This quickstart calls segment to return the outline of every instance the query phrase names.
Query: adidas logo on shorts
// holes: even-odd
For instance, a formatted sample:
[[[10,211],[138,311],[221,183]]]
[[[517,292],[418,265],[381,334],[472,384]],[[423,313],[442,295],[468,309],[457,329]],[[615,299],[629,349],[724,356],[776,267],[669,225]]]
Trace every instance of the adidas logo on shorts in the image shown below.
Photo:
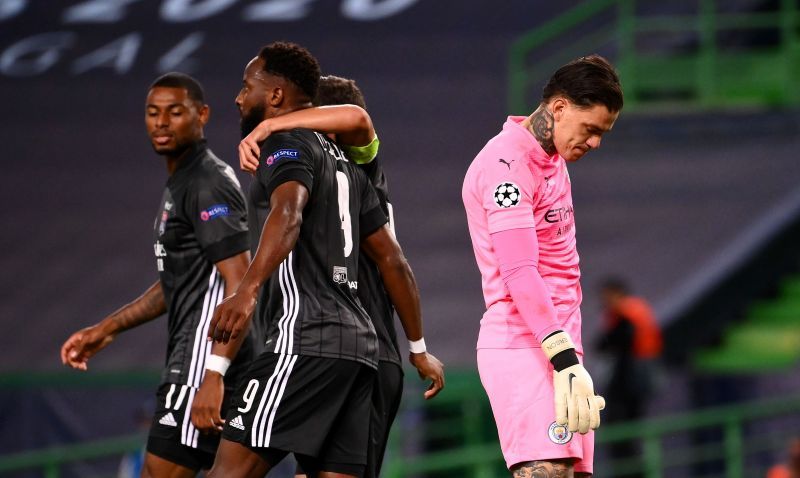
[[[240,415],[236,417],[228,424],[233,427],[238,429],[244,431],[245,428],[243,423],[242,416]]]
[[[174,418],[171,412],[170,412],[165,415],[159,420],[159,424],[165,425],[166,426],[177,427],[177,423]]]

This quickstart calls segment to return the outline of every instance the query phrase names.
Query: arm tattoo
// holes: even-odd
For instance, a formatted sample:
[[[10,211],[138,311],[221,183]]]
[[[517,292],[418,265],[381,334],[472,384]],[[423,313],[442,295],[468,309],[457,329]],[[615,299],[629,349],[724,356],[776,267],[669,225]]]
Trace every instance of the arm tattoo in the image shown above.
[[[548,155],[552,155],[556,153],[556,149],[553,138],[554,122],[553,115],[544,106],[540,106],[533,114],[529,130],[537,140],[543,149]]]
[[[138,298],[132,302],[124,306],[110,316],[111,320],[116,324],[120,332],[138,326],[159,316],[166,311],[166,306],[165,301],[160,283],[156,283],[147,290]]]
[[[521,463],[513,467],[511,471],[513,478],[565,478],[572,477],[572,465],[568,463],[559,461],[554,462],[548,461],[532,461]]]

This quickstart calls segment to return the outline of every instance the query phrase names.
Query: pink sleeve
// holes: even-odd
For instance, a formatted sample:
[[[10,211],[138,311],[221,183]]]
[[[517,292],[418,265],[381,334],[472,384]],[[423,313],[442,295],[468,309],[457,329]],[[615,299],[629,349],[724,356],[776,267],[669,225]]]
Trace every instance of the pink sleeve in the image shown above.
[[[535,227],[534,212],[534,204],[536,188],[536,180],[529,169],[520,161],[512,161],[512,167],[506,168],[502,163],[492,164],[492,168],[486,171],[481,179],[481,201],[487,216],[487,225],[490,234],[501,231],[520,228]]]
[[[537,269],[539,256],[536,232],[534,228],[520,228],[502,231],[491,234],[491,238],[494,250],[497,257],[501,276],[512,298],[517,309],[533,334],[540,342],[550,334],[562,328],[557,319],[557,314],[548,289]]]

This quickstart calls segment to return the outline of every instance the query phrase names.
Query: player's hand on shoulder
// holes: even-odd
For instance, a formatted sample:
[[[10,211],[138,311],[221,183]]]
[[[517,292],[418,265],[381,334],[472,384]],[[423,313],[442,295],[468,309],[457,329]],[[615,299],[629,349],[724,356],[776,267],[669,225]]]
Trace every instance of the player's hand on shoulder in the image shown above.
[[[209,329],[208,335],[209,339],[225,344],[237,338],[246,331],[255,308],[256,302],[255,295],[244,292],[238,291],[228,297],[216,307]]]
[[[576,364],[559,371],[554,371],[554,381],[556,422],[560,425],[567,425],[570,431],[584,434],[591,430],[597,429],[600,425],[600,410],[605,409],[605,401],[603,397],[595,394],[591,377],[582,364]]]
[[[424,394],[425,399],[430,399],[437,395],[445,386],[444,369],[443,363],[433,355],[427,352],[420,353],[409,353],[409,359],[412,365],[416,368],[421,379],[432,381],[430,385]]]
[[[240,142],[238,149],[240,165],[240,169],[254,175],[259,163],[260,151],[259,143],[263,142],[272,133],[271,128],[271,124],[268,120],[264,120]]]
[[[219,373],[207,371],[194,399],[192,403],[191,412],[191,420],[193,425],[204,434],[221,432],[225,422],[220,413],[224,392],[224,384],[222,376]]]
[[[104,348],[106,346],[113,341],[114,336],[103,332],[99,326],[95,326],[87,327],[71,335],[62,346],[61,351],[61,358],[63,364],[79,370],[87,370],[88,366],[88,359]]]

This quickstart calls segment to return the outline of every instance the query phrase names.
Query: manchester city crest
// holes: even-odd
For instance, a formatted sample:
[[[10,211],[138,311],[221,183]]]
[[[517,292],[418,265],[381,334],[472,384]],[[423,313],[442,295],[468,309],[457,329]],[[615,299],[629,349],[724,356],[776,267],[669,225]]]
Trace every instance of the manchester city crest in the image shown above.
[[[572,439],[573,433],[568,430],[567,426],[563,425],[553,422],[550,426],[548,431],[548,435],[551,441],[557,444],[566,444]]]

